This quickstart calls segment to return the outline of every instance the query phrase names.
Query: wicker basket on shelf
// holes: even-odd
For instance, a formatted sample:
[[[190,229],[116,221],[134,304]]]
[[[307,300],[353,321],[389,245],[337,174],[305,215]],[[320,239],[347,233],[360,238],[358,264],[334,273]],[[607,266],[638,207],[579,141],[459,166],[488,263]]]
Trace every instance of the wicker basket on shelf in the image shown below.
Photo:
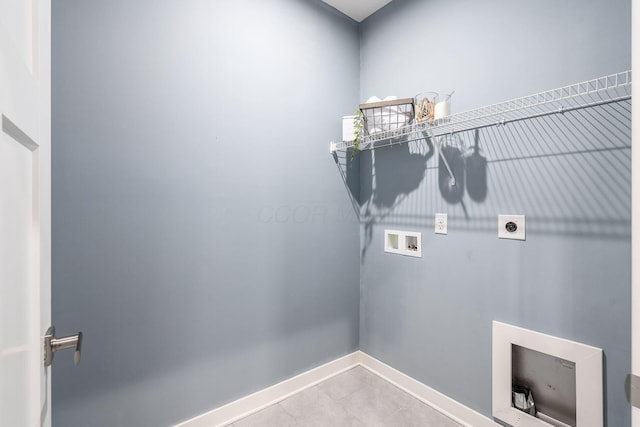
[[[413,98],[403,98],[405,99],[390,100],[360,104],[359,107],[363,114],[365,135],[370,135],[382,132],[395,130],[403,127],[409,125],[412,121],[415,115]]]

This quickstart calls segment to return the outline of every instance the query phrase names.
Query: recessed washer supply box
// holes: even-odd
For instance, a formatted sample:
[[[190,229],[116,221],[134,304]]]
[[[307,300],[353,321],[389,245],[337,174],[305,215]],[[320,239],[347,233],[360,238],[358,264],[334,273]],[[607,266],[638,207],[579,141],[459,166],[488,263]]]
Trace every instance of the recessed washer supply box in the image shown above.
[[[385,230],[384,235],[384,252],[414,257],[421,257],[422,255],[421,233],[419,232],[392,230]]]

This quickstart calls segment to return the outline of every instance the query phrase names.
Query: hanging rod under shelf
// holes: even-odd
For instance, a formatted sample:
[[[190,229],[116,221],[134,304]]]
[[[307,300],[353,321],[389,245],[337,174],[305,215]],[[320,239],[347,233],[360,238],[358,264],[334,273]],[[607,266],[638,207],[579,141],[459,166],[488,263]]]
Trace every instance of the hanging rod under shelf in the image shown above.
[[[359,149],[368,150],[407,142],[420,139],[429,138],[518,121],[626,100],[631,98],[632,71],[628,70],[602,77],[502,102],[455,114],[436,121],[409,125],[395,130],[379,132],[374,134],[362,136]],[[346,150],[354,146],[353,141],[330,142],[330,153],[340,150]]]

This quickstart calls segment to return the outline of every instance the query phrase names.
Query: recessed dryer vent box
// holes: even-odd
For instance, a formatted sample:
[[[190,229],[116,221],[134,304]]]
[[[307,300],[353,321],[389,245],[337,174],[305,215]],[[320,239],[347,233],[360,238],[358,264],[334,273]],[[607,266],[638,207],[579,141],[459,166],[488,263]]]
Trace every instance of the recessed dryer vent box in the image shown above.
[[[603,351],[599,348],[503,323],[494,320],[492,330],[492,414],[501,424],[516,427],[602,427],[604,414],[603,395],[604,386],[603,377]],[[514,385],[523,393],[522,387],[526,388],[523,394],[530,394],[535,407],[529,408],[526,412],[516,406],[513,397]]]
[[[422,255],[421,233],[419,232],[389,230],[385,230],[384,235],[384,250],[385,252],[414,257],[421,257]]]

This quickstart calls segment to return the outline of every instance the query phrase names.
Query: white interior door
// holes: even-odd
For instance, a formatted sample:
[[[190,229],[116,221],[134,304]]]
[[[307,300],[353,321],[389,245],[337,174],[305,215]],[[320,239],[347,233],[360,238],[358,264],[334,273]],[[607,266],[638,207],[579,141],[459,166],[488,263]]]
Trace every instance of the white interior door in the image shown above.
[[[50,426],[50,387],[44,366],[42,338],[50,320],[50,2],[38,0],[0,0],[0,271],[0,426]]]

